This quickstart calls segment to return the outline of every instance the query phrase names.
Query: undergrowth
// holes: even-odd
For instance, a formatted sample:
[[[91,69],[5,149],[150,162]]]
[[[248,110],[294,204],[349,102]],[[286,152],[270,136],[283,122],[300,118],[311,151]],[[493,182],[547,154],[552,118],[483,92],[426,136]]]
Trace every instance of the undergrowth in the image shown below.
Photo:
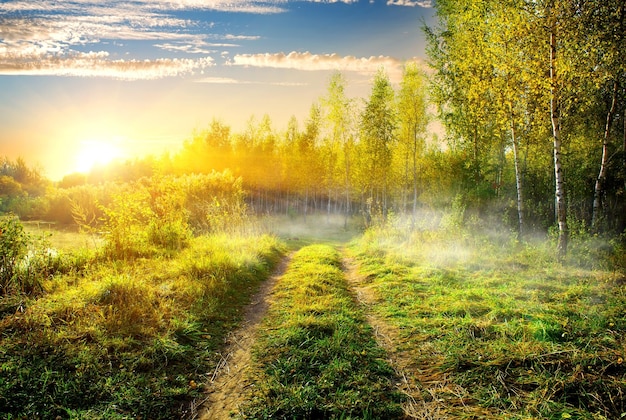
[[[20,295],[13,298],[17,303],[0,315],[0,418],[103,418],[112,419],[135,418],[172,419],[191,415],[194,399],[201,399],[203,384],[217,362],[216,353],[226,334],[240,319],[240,310],[261,281],[266,278],[283,251],[282,245],[271,236],[238,236],[215,235],[190,239],[189,246],[180,252],[149,259],[138,258],[130,261],[94,259],[80,271],[71,271],[44,278],[41,282],[43,296]]]
[[[611,419],[624,417],[626,412],[626,340],[626,286],[623,273],[561,264],[552,256],[551,245],[540,242],[520,243],[509,237],[427,230],[410,232],[388,228],[369,231],[351,246],[366,282],[378,295],[377,313],[398,330],[401,347],[412,360],[414,378],[421,384],[422,404],[432,410],[419,415],[453,418],[552,418]]]
[[[294,257],[286,274],[279,280],[273,302],[253,352],[255,363],[253,378],[255,385],[251,401],[242,409],[241,418],[260,419],[264,418],[285,419],[388,419],[400,417],[402,413],[399,403],[401,396],[393,390],[393,371],[384,358],[385,354],[376,344],[371,330],[348,290],[338,252],[330,246],[314,245],[301,249]]]

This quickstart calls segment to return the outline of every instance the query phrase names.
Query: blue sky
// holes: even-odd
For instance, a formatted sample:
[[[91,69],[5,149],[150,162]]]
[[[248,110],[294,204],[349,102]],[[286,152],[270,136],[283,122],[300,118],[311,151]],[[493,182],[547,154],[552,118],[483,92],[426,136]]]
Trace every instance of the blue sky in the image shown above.
[[[431,24],[435,13],[429,0],[317,1],[191,0],[105,1],[0,0],[0,155],[24,157],[30,164],[40,164],[48,176],[55,179],[84,165],[90,148],[104,160],[109,156],[128,157],[174,149],[195,130],[206,128],[214,117],[239,131],[252,116],[270,115],[276,130],[283,130],[293,114],[302,124],[312,103],[324,94],[330,73],[339,69],[348,80],[348,95],[366,98],[373,73],[384,66],[392,81],[398,82],[404,61],[424,59],[424,42],[420,27],[423,20]]]

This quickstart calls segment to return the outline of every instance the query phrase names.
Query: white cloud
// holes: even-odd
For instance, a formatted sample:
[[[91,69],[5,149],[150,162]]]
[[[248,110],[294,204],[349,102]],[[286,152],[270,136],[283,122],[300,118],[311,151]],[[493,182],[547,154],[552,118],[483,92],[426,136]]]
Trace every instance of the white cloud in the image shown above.
[[[198,83],[217,84],[248,84],[246,83],[232,78],[220,77],[206,77],[208,78],[203,78],[195,81]]]
[[[402,6],[411,7],[415,7],[417,6],[425,8],[431,8],[433,7],[432,0],[387,0],[387,5]]]
[[[228,34],[223,37],[223,39],[228,40],[236,40],[240,41],[241,40],[258,40],[262,37],[258,36],[254,36],[236,35]]]
[[[154,46],[163,50],[167,51],[188,53],[189,54],[211,54],[217,51],[207,48],[219,46],[218,45],[201,42],[192,43],[180,42],[175,42],[169,43],[154,44]]]
[[[395,58],[387,56],[356,57],[352,56],[341,56],[337,54],[313,54],[309,52],[294,52],[287,53],[241,54],[236,54],[228,64],[236,66],[264,67],[268,68],[289,69],[305,71],[330,71],[335,70],[349,72],[355,72],[367,75],[373,74],[381,68],[385,69],[392,81],[398,81],[401,76],[404,62]]]
[[[230,85],[234,84],[243,85],[262,85],[283,86],[287,87],[304,86],[308,86],[308,83],[300,82],[272,82],[254,81],[240,80],[232,78],[222,77],[209,77],[201,79],[195,81],[198,83],[217,84],[226,84]]]
[[[214,65],[214,61],[209,57],[198,59],[169,59],[165,58],[150,60],[110,60],[108,52],[100,51],[101,52],[75,53],[65,56],[44,56],[38,55],[14,57],[11,61],[0,57],[0,75],[44,75],[90,77],[102,77],[126,80],[154,79],[192,74]]]
[[[129,42],[156,41],[153,47],[180,54],[200,54],[205,55],[215,53],[211,48],[237,46],[229,42],[212,44],[205,39],[211,36],[194,31],[200,24],[211,29],[212,23],[201,23],[174,17],[167,11],[174,7],[195,7],[207,3],[200,1],[137,1],[132,3],[117,1],[103,3],[92,0],[74,0],[70,2],[61,2],[49,0],[18,0],[3,3],[0,12],[0,74],[36,74],[95,77],[111,77],[119,79],[149,79],[187,74],[214,64],[213,58],[185,59],[162,58],[123,60],[108,58],[108,52],[92,53],[78,52],[90,45],[98,45],[98,49],[110,49],[117,56],[129,55],[129,51],[119,50]]]

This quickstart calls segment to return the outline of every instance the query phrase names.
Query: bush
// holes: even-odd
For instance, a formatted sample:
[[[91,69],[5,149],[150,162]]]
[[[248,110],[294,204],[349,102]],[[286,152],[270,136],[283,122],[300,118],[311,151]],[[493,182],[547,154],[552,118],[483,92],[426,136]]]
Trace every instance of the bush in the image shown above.
[[[18,266],[25,256],[28,250],[28,235],[25,233],[22,225],[16,217],[8,217],[0,220],[0,294],[5,295],[10,294],[15,288],[20,289],[19,271]]]
[[[42,237],[38,243],[25,232],[23,226],[17,217],[12,216],[0,219],[0,296],[3,296],[16,293],[35,294],[42,291],[42,280],[65,268],[62,259],[55,250],[51,249]]]

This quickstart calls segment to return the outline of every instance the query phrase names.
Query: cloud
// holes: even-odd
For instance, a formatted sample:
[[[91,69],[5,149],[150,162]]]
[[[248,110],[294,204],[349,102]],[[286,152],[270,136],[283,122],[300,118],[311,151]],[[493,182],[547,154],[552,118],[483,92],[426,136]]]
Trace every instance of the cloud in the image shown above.
[[[105,2],[93,0],[76,0],[65,2],[49,0],[17,0],[3,3],[0,9],[0,74],[45,74],[113,77],[123,79],[166,77],[187,73],[213,64],[213,58],[185,59],[153,58],[155,54],[151,52],[147,54],[149,60],[123,60],[91,56],[84,52],[89,49],[108,49],[112,56],[121,57],[140,43],[153,41],[152,48],[180,56],[189,55],[207,55],[217,53],[216,48],[237,47],[239,42],[259,40],[259,36],[210,34],[215,23],[181,18],[180,10],[201,9],[256,13],[279,13],[284,0],[272,1],[244,0],[136,0],[132,2],[116,0]]]
[[[420,7],[427,8],[431,8],[433,7],[432,0],[387,0],[387,5],[399,6],[414,7],[418,6]]]
[[[206,77],[208,78],[203,78],[195,81],[198,83],[217,84],[249,84],[232,78],[220,77]]]
[[[237,41],[244,40],[258,40],[262,37],[258,36],[254,36],[236,35],[228,34],[223,37],[226,40],[239,40]]]
[[[387,56],[356,57],[352,56],[341,56],[337,54],[313,54],[309,52],[293,52],[287,54],[283,53],[245,54],[236,54],[228,64],[235,66],[243,66],[288,69],[306,71],[330,71],[334,70],[348,72],[354,72],[367,75],[373,74],[381,68],[385,69],[392,81],[399,80],[402,73],[404,62],[395,58]]]
[[[239,85],[261,85],[282,86],[289,87],[306,86],[310,85],[308,83],[300,82],[272,82],[254,81],[240,80],[232,78],[224,77],[209,77],[205,78],[196,80],[197,83],[217,84],[228,85],[238,84]]]
[[[179,52],[190,54],[211,54],[216,52],[216,50],[207,48],[223,47],[228,44],[214,44],[203,42],[190,43],[184,42],[165,42],[167,43],[154,44],[154,46],[161,49],[166,51]]]
[[[65,56],[44,56],[38,55],[15,57],[11,60],[0,59],[0,75],[44,75],[86,77],[103,77],[124,80],[155,79],[192,74],[214,65],[213,59],[209,57],[198,59],[169,59],[165,58],[149,60],[110,60],[108,52],[75,53]]]
[[[360,0],[308,0],[308,1],[316,3],[332,4],[337,3],[353,4],[358,2]]]

